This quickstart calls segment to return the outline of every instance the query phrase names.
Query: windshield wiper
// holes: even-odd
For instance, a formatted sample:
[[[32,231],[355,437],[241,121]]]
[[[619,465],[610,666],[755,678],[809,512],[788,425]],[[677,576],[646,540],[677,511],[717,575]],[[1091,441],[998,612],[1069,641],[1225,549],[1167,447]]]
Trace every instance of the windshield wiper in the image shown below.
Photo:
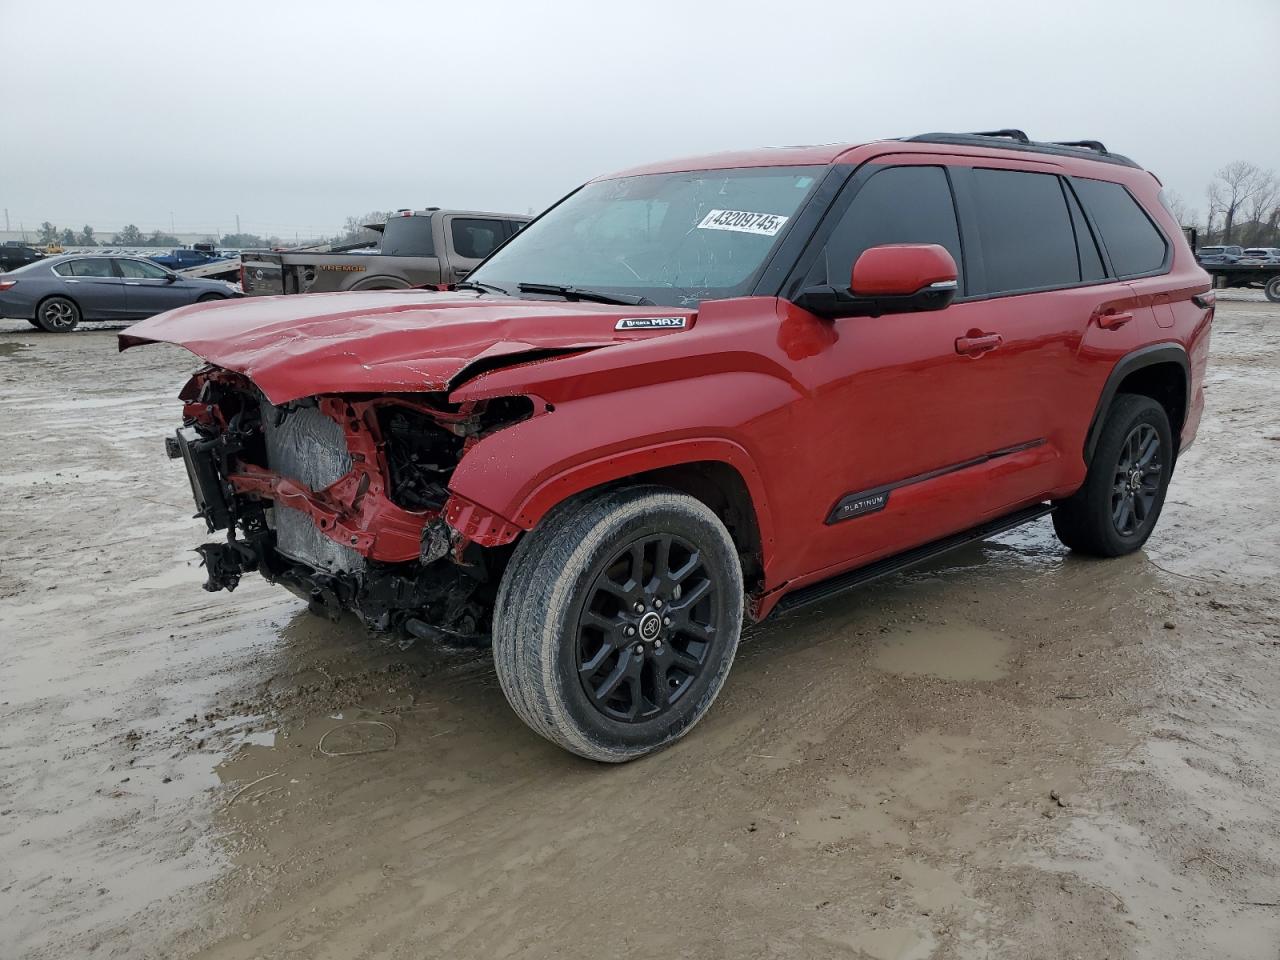
[[[607,304],[640,306],[641,305],[653,305],[653,301],[643,296],[609,294],[573,286],[539,283],[527,283],[523,282],[516,285],[519,291],[527,293],[538,293],[562,296],[571,301],[588,301]]]
[[[509,295],[507,290],[495,285],[469,280],[463,280],[454,284],[454,289],[473,289],[480,292],[493,291],[503,295]]]

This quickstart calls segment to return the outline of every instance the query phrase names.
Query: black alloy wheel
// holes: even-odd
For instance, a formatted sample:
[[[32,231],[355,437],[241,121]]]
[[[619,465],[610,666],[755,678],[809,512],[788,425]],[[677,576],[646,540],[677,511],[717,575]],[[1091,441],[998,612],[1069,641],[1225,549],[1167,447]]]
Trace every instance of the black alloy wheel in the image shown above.
[[[37,324],[43,329],[49,332],[69,332],[77,326],[80,320],[80,311],[76,304],[68,298],[53,295],[40,304],[37,315]]]
[[[738,548],[723,521],[708,505],[685,493],[660,486],[636,484],[589,490],[556,506],[518,544],[504,572],[492,613],[494,662],[500,684],[515,713],[537,734],[580,756],[603,762],[626,762],[667,746],[686,735],[707,713],[724,684],[736,652],[745,609],[744,582]]]
[[[1120,536],[1133,536],[1146,522],[1154,510],[1157,498],[1161,492],[1161,482],[1164,469],[1160,437],[1154,426],[1142,422],[1131,430],[1123,443],[1118,461],[1115,467],[1115,482],[1111,497],[1112,521]]]
[[[1167,410],[1156,400],[1145,395],[1118,394],[1107,412],[1082,486],[1072,496],[1057,502],[1052,524],[1060,540],[1073,551],[1100,557],[1118,557],[1140,549],[1152,533],[1161,512],[1175,464],[1174,435]]]
[[[629,544],[600,565],[577,621],[577,666],[579,678],[592,707],[611,719],[630,723],[651,720],[673,708],[689,690],[706,665],[717,634],[717,585],[715,572],[704,564],[699,550],[683,538],[666,533],[649,536]]]

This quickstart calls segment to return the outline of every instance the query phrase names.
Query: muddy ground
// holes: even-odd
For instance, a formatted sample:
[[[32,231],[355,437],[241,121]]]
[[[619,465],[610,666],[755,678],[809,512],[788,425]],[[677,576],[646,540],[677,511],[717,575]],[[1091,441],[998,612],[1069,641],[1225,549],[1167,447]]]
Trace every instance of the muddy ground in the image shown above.
[[[174,394],[195,362],[175,347],[115,353],[114,334],[97,328],[58,337],[0,321],[0,957],[429,958],[775,957],[954,958],[1277,958],[1280,954],[1280,419],[1280,306],[1241,294],[1220,303],[1201,439],[1180,464],[1160,528],[1144,553],[1108,563],[1075,559],[1058,546],[1047,520],[755,632],[710,717],[675,749],[617,769],[575,759],[529,733],[506,707],[486,654],[377,645],[355,626],[318,621],[294,597],[250,578],[233,594],[205,594],[190,547],[203,539],[180,466],[164,459],[160,439],[178,419]]]

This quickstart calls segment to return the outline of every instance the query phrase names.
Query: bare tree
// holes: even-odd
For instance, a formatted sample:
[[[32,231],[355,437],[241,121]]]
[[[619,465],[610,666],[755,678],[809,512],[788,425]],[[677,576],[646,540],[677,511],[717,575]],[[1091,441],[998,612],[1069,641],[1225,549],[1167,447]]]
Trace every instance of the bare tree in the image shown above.
[[[1206,200],[1207,206],[1204,242],[1211,243],[1215,241],[1214,234],[1214,228],[1218,215],[1223,209],[1224,203],[1221,185],[1215,182],[1206,187]]]
[[[380,233],[365,228],[364,224],[385,222],[392,213],[388,211],[374,211],[361,216],[348,216],[344,223],[343,232],[333,241],[338,244],[344,244],[358,242],[377,243],[380,237]]]
[[[1209,188],[1212,192],[1216,187],[1219,191],[1218,196],[1224,217],[1221,242],[1225,244],[1231,243],[1233,230],[1239,215],[1244,212],[1245,207],[1255,196],[1267,174],[1255,165],[1246,161],[1238,160],[1227,164],[1215,174],[1217,181]]]
[[[1248,222],[1242,236],[1242,242],[1251,245],[1268,245],[1270,231],[1268,221],[1269,214],[1275,209],[1280,198],[1280,182],[1272,171],[1259,171],[1255,185],[1255,191],[1248,204]]]
[[[1181,226],[1195,226],[1196,211],[1190,208],[1186,202],[1177,191],[1166,189],[1163,194],[1165,204],[1174,217]]]

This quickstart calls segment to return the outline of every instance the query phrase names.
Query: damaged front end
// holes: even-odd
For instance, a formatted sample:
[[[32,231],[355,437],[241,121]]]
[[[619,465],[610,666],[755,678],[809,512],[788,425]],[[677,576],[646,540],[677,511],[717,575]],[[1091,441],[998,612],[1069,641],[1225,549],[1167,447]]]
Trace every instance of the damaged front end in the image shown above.
[[[495,587],[519,528],[448,492],[453,470],[468,448],[485,435],[533,415],[534,403],[524,396],[449,405],[444,395],[311,397],[273,406],[245,376],[216,367],[205,367],[183,389],[184,424],[165,444],[170,457],[184,461],[198,510],[210,532],[227,531],[225,540],[198,547],[207,575],[205,590],[234,590],[244,573],[255,572],[306,599],[313,612],[335,619],[349,609],[374,631],[431,639],[479,640],[488,633]]]

